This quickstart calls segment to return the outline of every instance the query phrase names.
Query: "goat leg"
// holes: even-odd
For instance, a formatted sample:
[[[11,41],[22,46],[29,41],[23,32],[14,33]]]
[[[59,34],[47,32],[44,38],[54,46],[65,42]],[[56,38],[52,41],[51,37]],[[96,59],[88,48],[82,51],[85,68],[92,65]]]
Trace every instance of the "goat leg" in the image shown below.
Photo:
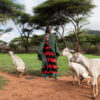
[[[88,77],[87,85],[91,84],[90,83],[90,78],[92,77]]]
[[[73,78],[73,86],[75,83],[75,72],[73,70],[73,76],[72,74]]]
[[[96,93],[95,88],[96,90],[95,85],[92,85],[93,97],[94,100],[96,97]]]
[[[96,97],[98,94],[98,85],[96,83]]]
[[[80,84],[80,78],[79,74],[77,74],[78,84],[79,86]]]
[[[18,70],[17,73],[17,77],[19,77],[20,72]]]
[[[20,77],[22,77],[24,73],[23,71],[20,75]]]

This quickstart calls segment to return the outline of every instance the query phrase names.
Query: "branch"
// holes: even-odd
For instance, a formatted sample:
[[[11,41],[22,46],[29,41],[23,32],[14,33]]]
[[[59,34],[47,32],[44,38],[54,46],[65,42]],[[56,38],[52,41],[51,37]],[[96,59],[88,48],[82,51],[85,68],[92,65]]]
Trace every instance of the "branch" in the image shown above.
[[[55,29],[54,29],[59,35],[62,39],[62,36],[59,31]],[[58,28],[59,30],[60,25],[59,24]]]
[[[64,31],[64,26],[62,24],[61,26],[63,30],[62,33],[62,37],[63,39]]]
[[[82,25],[78,28],[80,29],[84,26],[89,24],[87,23],[86,23]]]
[[[19,32],[23,41],[24,41],[24,44],[26,42],[23,37],[22,34],[23,34],[19,29],[17,26],[16,22],[12,19],[13,23],[14,21],[15,26]]]

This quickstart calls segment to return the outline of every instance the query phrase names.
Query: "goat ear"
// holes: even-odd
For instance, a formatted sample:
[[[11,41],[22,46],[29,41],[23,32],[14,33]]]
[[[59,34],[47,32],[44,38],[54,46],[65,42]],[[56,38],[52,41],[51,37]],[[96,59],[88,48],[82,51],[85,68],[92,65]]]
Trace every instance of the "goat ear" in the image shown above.
[[[75,51],[73,50],[69,50],[70,52],[75,53]]]

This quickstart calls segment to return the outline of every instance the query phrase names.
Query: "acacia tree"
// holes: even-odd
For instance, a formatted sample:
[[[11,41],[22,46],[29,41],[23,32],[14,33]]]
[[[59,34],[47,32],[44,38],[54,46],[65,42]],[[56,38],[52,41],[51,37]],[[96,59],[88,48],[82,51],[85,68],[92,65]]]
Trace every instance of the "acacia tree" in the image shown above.
[[[31,20],[31,16],[30,15],[25,13],[21,13],[20,17],[16,18],[18,19],[16,20],[13,19],[13,21],[21,36],[21,38],[25,48],[25,50],[26,54],[29,50],[29,43],[30,37],[35,29],[36,29],[37,26],[33,23],[31,23],[30,18]]]
[[[15,18],[16,16],[17,14],[18,16],[18,12],[22,11],[24,8],[24,6],[16,3],[14,2],[12,1],[14,0],[0,0],[0,22],[7,19]]]
[[[44,21],[45,19],[49,21],[46,21],[49,23],[50,20],[53,20],[57,18],[61,18],[68,19],[72,24],[74,27],[74,31],[73,31],[75,35],[75,49],[78,49],[77,51],[79,51],[79,44],[78,38],[79,38],[78,36],[81,32],[82,27],[86,24],[83,24],[84,20],[87,18],[91,11],[91,9],[95,7],[93,3],[92,5],[92,0],[47,0],[47,1],[41,4],[34,8],[35,15],[42,16],[40,15],[44,16]],[[59,20],[60,23],[64,21],[60,20]],[[67,23],[66,20],[64,24]]]
[[[24,6],[22,5],[18,5],[20,4],[15,3],[11,0],[0,0],[0,27],[5,23],[7,23],[5,22],[9,20],[8,19],[16,18],[17,17],[19,12],[22,10],[23,10]],[[4,33],[8,32],[12,30],[12,28],[10,28],[4,29],[0,28],[0,35],[2,35]]]
[[[42,27],[45,27],[49,25],[51,25],[54,30],[60,37],[61,38],[62,38],[64,45],[65,47],[66,45],[66,40],[65,42],[64,37],[65,29],[64,31],[65,25],[67,22],[68,24],[68,19],[66,18],[65,20],[65,18],[61,16],[62,17],[55,17],[57,16],[50,18],[52,17],[47,16],[44,14],[37,14],[39,15],[35,15],[31,18],[31,22],[35,22],[33,23],[36,24],[38,27],[38,29],[45,29]],[[59,32],[59,28],[61,32],[62,31],[62,33]],[[61,29],[62,29],[63,30],[61,30]]]
[[[5,23],[3,22],[9,19],[11,19],[15,24],[15,25],[19,32],[21,36],[22,42],[24,43],[25,51],[26,52],[28,52],[28,49],[29,37],[32,33],[34,28],[34,25],[29,21],[30,17],[31,16],[25,13],[24,12],[24,6],[22,5],[20,5],[14,2],[16,0],[0,0],[0,22],[1,22]],[[3,33],[8,32],[8,30],[11,31],[11,28],[10,28],[6,30],[1,29],[0,32],[0,33],[4,34]]]
[[[66,44],[66,42],[64,37],[65,31],[65,29],[66,25],[65,27],[66,24],[62,25],[58,25],[54,26],[53,30],[54,28],[54,31],[58,32],[57,33],[63,41],[64,47],[68,46]]]

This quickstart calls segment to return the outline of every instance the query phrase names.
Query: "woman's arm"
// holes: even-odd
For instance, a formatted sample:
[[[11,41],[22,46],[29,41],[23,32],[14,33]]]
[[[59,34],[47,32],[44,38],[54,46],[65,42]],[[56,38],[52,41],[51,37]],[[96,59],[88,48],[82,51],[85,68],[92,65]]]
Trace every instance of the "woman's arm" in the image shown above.
[[[59,56],[60,56],[59,50],[56,38],[56,35],[55,37],[55,49],[57,58]]]
[[[39,60],[42,60],[42,54],[41,47],[42,49],[42,44],[45,38],[45,36],[44,34],[40,42],[40,45],[37,50],[37,55]]]

